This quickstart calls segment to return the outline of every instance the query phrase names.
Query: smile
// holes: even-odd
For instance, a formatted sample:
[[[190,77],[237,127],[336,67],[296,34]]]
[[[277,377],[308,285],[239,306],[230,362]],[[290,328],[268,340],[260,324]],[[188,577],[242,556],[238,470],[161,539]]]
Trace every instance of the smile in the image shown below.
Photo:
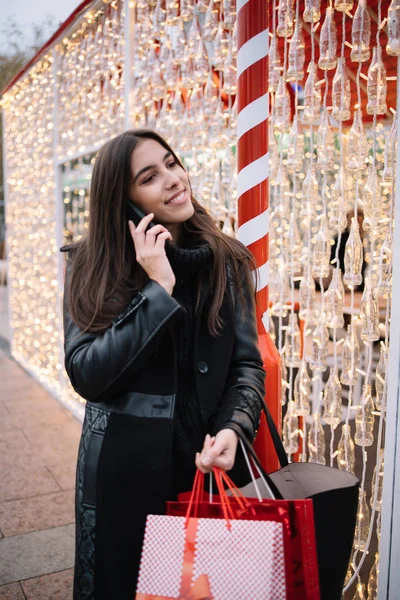
[[[182,203],[186,202],[186,190],[183,190],[183,191],[176,195],[171,198],[164,203],[166,204],[184,204]]]

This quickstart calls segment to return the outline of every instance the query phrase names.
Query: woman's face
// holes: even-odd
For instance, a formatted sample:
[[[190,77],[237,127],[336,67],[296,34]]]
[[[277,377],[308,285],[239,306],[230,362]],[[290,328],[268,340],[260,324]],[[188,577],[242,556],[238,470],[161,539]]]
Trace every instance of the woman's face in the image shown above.
[[[135,203],[147,214],[154,213],[154,220],[165,225],[185,222],[194,214],[194,208],[191,201],[189,180],[186,172],[175,160],[172,154],[156,141],[152,139],[145,139],[139,143],[132,154],[131,165],[132,180],[130,186],[130,198]]]

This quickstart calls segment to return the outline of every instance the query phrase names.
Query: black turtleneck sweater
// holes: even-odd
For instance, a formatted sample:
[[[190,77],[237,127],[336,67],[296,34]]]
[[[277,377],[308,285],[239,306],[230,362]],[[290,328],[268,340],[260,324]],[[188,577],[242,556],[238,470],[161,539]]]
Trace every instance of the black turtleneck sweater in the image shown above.
[[[193,367],[193,350],[195,323],[195,312],[199,275],[202,269],[211,269],[212,255],[211,249],[208,245],[194,246],[190,244],[190,240],[186,236],[180,247],[169,243],[166,247],[166,252],[176,278],[176,282],[172,296],[181,304],[184,311],[183,316],[175,325],[174,331],[177,353],[177,369],[178,381],[174,427],[173,478],[174,494],[192,489],[195,472],[195,454],[202,449],[206,432],[203,422],[195,386]]]

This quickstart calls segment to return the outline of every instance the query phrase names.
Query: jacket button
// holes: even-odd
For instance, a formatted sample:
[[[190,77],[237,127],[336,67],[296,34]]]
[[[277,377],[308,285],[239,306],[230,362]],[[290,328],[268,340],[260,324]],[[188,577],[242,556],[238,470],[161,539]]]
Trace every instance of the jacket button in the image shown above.
[[[208,366],[206,362],[201,361],[201,362],[198,363],[198,369],[201,374],[206,374],[208,371]]]

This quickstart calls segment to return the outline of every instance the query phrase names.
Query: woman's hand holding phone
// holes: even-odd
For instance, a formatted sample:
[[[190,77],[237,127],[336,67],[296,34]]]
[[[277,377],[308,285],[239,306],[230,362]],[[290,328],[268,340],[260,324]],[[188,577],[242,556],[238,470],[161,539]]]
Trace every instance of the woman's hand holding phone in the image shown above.
[[[176,282],[175,276],[165,251],[165,244],[166,240],[172,240],[171,234],[163,225],[155,225],[146,231],[149,224],[154,217],[153,212],[144,217],[136,227],[131,220],[127,221],[135,248],[137,261],[151,279],[155,281],[160,285],[171,295]]]

